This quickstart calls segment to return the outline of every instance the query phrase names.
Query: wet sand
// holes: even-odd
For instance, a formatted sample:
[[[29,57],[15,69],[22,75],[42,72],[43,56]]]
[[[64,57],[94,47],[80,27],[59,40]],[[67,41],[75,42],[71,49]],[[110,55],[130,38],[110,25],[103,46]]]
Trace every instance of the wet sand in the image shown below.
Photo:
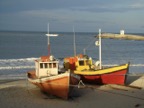
[[[40,92],[39,88],[38,88],[30,83],[26,80],[6,80],[0,81],[0,107],[3,108],[57,108],[55,107],[62,108],[86,108],[90,107],[105,108],[144,108],[144,76],[142,77],[138,77],[130,76],[132,77],[128,77],[127,85],[132,85],[133,87],[124,86],[116,85],[104,85],[100,86],[94,85],[87,85],[84,87],[79,88],[75,88],[72,93],[70,98],[68,100],[64,100],[50,95],[46,95]]]

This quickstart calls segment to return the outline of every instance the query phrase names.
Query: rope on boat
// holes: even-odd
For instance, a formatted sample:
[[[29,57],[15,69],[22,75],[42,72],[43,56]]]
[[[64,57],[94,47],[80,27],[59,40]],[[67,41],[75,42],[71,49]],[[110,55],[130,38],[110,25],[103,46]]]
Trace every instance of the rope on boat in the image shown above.
[[[84,88],[85,86],[85,85],[81,79],[78,84],[78,88],[81,88],[81,84]]]

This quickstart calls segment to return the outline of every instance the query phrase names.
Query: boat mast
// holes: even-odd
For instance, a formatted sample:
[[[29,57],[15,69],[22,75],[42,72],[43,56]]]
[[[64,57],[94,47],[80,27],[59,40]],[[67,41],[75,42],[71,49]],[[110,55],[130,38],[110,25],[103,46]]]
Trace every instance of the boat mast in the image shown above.
[[[83,51],[84,55],[86,55],[86,48],[84,48]]]
[[[50,34],[49,31],[49,22],[48,25],[48,33],[45,35],[48,36],[48,41],[47,39],[48,43],[48,55],[49,57],[51,53],[50,44],[50,36],[51,36],[55,37],[59,35],[57,34]]]
[[[48,25],[48,36],[47,34],[48,38],[48,55],[49,57],[51,52],[50,49],[50,39],[49,35],[50,37],[49,30],[49,22]]]
[[[74,56],[76,56],[76,47],[75,38],[75,34],[74,25],[73,27],[74,39],[74,43],[73,41],[74,47]]]
[[[99,57],[100,65],[100,69],[102,69],[102,62],[101,49],[101,29],[99,29]]]

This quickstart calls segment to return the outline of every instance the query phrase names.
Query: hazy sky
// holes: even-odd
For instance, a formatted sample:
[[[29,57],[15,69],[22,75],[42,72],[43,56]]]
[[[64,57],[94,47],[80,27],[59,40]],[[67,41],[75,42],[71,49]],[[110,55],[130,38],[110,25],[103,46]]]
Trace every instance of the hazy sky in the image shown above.
[[[78,32],[98,32],[98,29],[101,28],[103,32],[118,32],[122,29],[126,30],[125,31],[125,32],[132,33],[136,32],[140,33],[144,33],[144,0],[0,0],[0,30],[9,30],[30,31],[47,31],[47,24],[49,21],[50,25],[50,31],[67,31],[65,32],[73,31],[73,26],[75,27],[75,31]]]

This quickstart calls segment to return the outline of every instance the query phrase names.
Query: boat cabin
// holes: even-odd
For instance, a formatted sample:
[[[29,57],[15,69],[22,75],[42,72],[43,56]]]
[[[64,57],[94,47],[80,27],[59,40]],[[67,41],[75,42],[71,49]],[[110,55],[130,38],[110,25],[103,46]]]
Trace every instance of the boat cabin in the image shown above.
[[[77,59],[79,60],[75,63],[76,65],[76,70],[79,71],[83,70],[87,70],[91,69],[92,63],[92,59],[90,58],[88,59],[85,58],[81,59]]]
[[[64,58],[64,67],[66,70],[70,70],[68,69],[72,70],[76,70],[76,68],[75,64],[77,60],[77,57],[67,57],[69,58]]]
[[[91,68],[92,63],[92,59],[85,55],[79,54],[81,55],[78,55],[74,57],[69,57],[64,59],[64,68],[68,70],[68,69],[73,70],[87,70]]]
[[[36,72],[36,76],[39,78],[44,77],[55,75],[59,74],[58,73],[58,69],[59,65],[58,67],[59,61],[54,59],[53,56],[42,56],[41,58],[35,61]]]

